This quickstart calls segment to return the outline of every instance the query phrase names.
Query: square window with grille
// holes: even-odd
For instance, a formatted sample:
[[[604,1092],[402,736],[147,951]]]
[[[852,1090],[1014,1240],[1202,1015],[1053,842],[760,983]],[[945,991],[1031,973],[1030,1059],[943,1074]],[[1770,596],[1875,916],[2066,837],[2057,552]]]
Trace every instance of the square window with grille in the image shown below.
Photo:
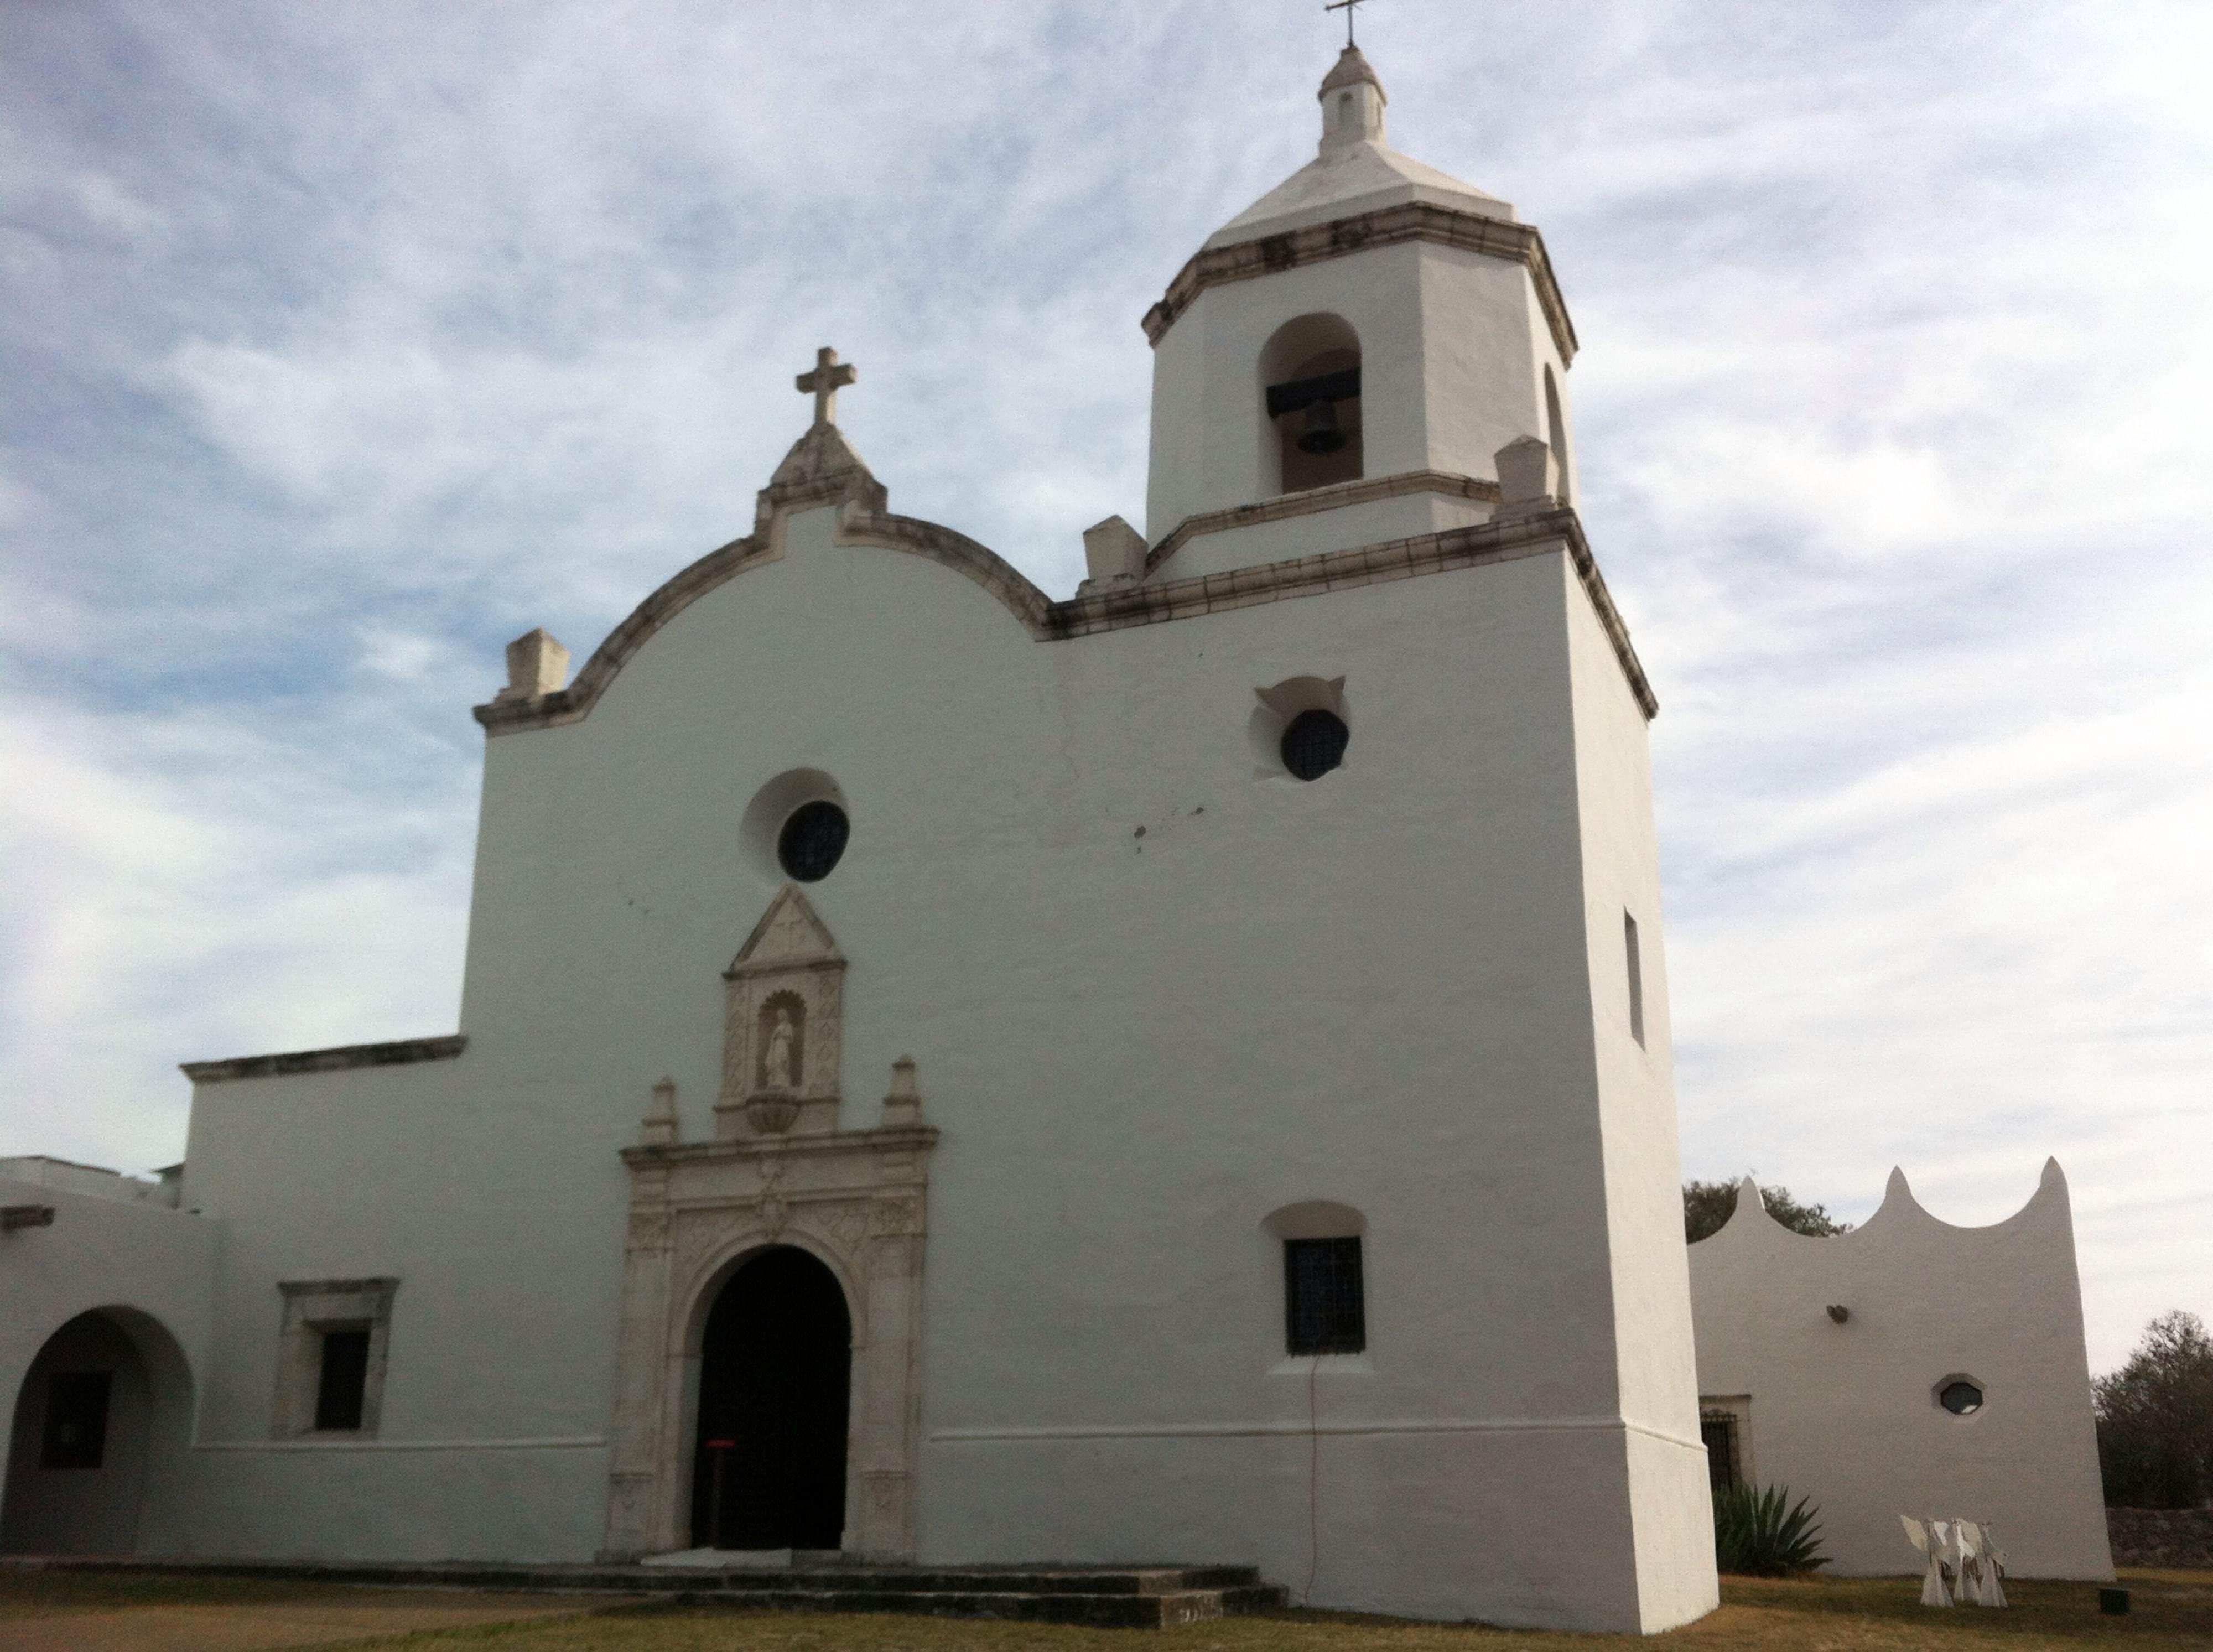
[[[1702,1413],[1700,1422],[1701,1440],[1707,1450],[1711,1489],[1718,1493],[1741,1484],[1738,1420],[1731,1412],[1709,1410]]]
[[[1284,1241],[1288,1345],[1291,1355],[1359,1353],[1365,1349],[1364,1301],[1361,1239],[1356,1236],[1329,1239],[1294,1239]]]
[[[97,1469],[102,1466],[113,1376],[112,1372],[57,1372],[49,1378],[40,1465],[46,1469]]]
[[[363,1428],[367,1375],[369,1359],[370,1330],[366,1326],[323,1329],[320,1333],[320,1365],[314,1421],[316,1430],[359,1430]]]

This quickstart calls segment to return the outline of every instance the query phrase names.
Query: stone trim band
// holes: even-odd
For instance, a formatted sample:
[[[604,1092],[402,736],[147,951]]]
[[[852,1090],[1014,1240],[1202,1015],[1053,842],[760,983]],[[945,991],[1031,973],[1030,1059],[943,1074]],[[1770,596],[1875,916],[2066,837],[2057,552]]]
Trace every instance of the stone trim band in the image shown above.
[[[557,1436],[501,1438],[410,1439],[351,1439],[326,1436],[274,1440],[237,1440],[193,1442],[190,1448],[197,1452],[417,1452],[604,1449],[609,1442],[605,1436]]]
[[[1411,241],[1427,241],[1526,265],[1564,366],[1570,364],[1579,345],[1540,235],[1535,228],[1416,201],[1201,252],[1187,261],[1142,321],[1149,343],[1155,347],[1176,320],[1206,288],[1277,272],[1376,247]]]
[[[1372,478],[1357,479],[1187,517],[1146,554],[1145,567],[1149,574],[1192,539],[1212,533],[1288,519],[1415,493],[1430,492],[1497,505],[1502,502],[1502,490],[1495,481],[1437,471],[1422,470]]]
[[[456,1034],[422,1039],[325,1048],[315,1050],[179,1064],[181,1071],[196,1084],[275,1076],[326,1072],[457,1058],[467,1045],[466,1035]]]
[[[840,542],[909,552],[955,570],[994,594],[1039,641],[1063,640],[1411,576],[1516,559],[1564,545],[1611,641],[1632,692],[1649,720],[1659,705],[1573,510],[1567,508],[1202,576],[1144,583],[1053,601],[1015,569],[979,543],[942,525],[860,507],[857,501],[841,508]],[[610,635],[570,687],[533,698],[497,701],[474,708],[474,716],[492,736],[581,722],[619,669],[662,625],[701,595],[748,567],[773,558],[753,535],[702,557],[653,594]]]
[[[1342,1421],[1280,1420],[1223,1423],[956,1428],[936,1430],[929,1436],[931,1443],[960,1444],[1124,1439],[1217,1438],[1289,1436],[1558,1432],[1613,1432],[1637,1435],[1704,1454],[1703,1442],[1651,1425],[1617,1417],[1588,1417]]]

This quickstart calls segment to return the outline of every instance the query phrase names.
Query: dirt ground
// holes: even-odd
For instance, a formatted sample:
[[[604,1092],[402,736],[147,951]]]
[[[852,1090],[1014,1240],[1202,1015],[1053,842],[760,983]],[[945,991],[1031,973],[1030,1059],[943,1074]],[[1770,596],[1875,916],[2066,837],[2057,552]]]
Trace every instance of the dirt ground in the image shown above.
[[[488,1652],[1130,1652],[1156,1643],[1166,1652],[1503,1652],[1625,1643],[1599,1637],[1303,1612],[1227,1619],[1158,1633],[918,1618],[675,1608],[588,1599],[252,1582],[201,1577],[0,1572],[0,1647],[9,1652],[259,1652],[278,1648],[482,1649]],[[1722,1579],[1723,1606],[1698,1623],[1649,1642],[1657,1652],[2213,1652],[2213,1572],[2124,1570],[2134,1608],[2127,1618],[2100,1616],[2094,1584],[2009,1582],[2010,1609],[1931,1611],[1917,1606],[1918,1578],[1773,1580]]]
[[[321,1647],[405,1637],[404,1643],[436,1631],[474,1631],[571,1617],[607,1606],[605,1599],[265,1583],[232,1580],[62,1573],[0,1572],[0,1648],[8,1652],[269,1652],[274,1649]]]

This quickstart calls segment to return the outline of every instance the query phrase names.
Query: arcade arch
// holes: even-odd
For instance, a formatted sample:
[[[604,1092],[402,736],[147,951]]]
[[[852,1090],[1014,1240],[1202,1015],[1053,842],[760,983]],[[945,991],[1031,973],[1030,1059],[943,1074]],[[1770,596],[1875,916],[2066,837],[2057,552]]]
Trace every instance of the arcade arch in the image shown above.
[[[0,1553],[119,1554],[163,1545],[159,1512],[174,1490],[190,1439],[192,1380],[176,1338],[154,1317],[128,1307],[109,1306],[79,1314],[55,1330],[30,1363],[15,1400],[4,1495],[0,1493]]]

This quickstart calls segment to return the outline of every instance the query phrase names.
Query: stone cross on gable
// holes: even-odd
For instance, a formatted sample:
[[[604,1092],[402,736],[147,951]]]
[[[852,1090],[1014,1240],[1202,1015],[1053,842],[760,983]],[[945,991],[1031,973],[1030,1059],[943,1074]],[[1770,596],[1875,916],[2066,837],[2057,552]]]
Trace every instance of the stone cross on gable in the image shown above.
[[[827,346],[818,349],[816,366],[812,371],[797,375],[795,381],[797,390],[813,393],[815,405],[814,426],[834,424],[835,398],[838,387],[854,383],[857,375],[854,365],[839,363],[835,350]]]

